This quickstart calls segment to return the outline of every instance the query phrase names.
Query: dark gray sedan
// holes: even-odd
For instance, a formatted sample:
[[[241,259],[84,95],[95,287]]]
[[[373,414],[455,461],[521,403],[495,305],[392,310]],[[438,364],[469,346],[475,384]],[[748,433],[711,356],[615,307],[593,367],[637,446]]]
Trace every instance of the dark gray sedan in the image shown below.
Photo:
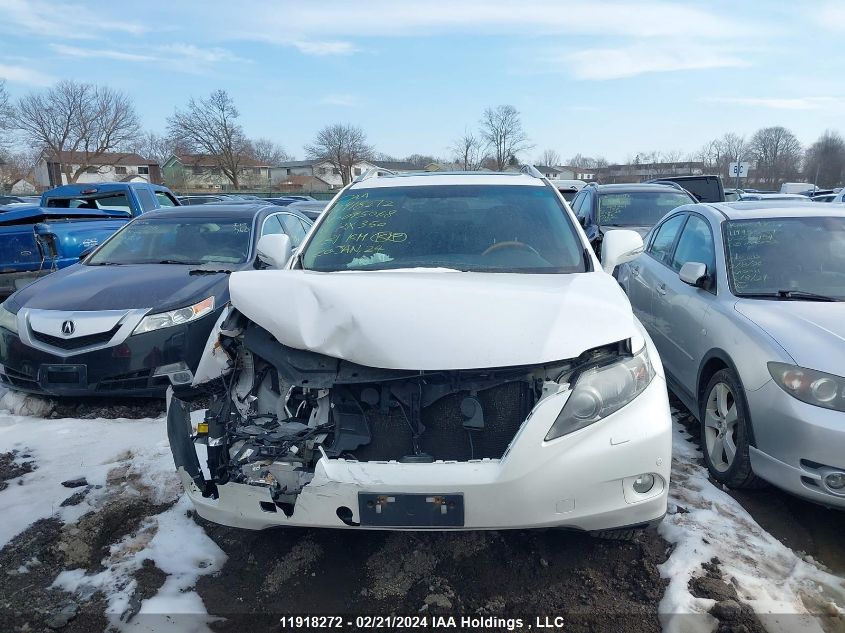
[[[650,334],[660,354],[670,387],[699,420],[705,461],[714,479],[734,487],[751,487],[763,480],[803,497],[833,507],[845,508],[845,212],[829,205],[776,206],[768,202],[686,205],[668,213],[647,237],[644,254],[620,268],[619,279],[637,315]]]

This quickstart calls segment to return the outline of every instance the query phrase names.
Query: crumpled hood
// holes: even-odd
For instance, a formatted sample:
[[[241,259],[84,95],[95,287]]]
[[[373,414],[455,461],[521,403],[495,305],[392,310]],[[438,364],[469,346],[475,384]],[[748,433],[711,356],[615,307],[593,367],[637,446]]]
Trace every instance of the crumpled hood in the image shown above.
[[[845,302],[775,301],[745,299],[736,302],[735,309],[773,337],[782,348],[801,366],[845,376]]]
[[[199,266],[152,264],[109,266],[92,266],[76,264],[45,276],[15,293],[10,300],[17,309],[25,307],[34,309],[88,311],[148,308],[158,312],[190,305],[212,295],[216,296],[217,305],[222,305],[228,298],[226,294],[228,278],[226,273],[190,275],[189,271]]]
[[[568,274],[507,274],[407,271],[328,273],[296,270],[239,272],[232,275],[229,288],[233,305],[243,314],[273,334],[278,341],[293,348],[309,350],[370,367],[411,370],[443,370],[528,365],[573,358],[590,348],[638,336],[629,302],[613,277],[600,273]]]

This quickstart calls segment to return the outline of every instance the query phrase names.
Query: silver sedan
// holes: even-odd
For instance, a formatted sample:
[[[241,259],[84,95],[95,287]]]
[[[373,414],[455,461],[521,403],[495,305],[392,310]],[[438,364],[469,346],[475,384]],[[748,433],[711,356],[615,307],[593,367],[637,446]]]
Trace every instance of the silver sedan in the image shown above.
[[[665,216],[646,238],[645,253],[619,270],[619,281],[660,353],[670,387],[701,422],[701,436],[706,463],[714,479],[733,487],[754,487],[766,481],[795,494],[829,506],[845,508],[845,211],[826,206],[783,206],[763,201],[681,206]]]

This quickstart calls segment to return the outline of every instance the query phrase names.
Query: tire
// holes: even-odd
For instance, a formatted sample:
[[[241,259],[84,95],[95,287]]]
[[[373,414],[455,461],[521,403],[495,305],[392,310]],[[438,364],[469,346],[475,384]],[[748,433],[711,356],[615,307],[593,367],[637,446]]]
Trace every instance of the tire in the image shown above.
[[[701,446],[705,462],[712,478],[732,488],[759,488],[765,486],[765,482],[754,474],[751,467],[749,452],[751,432],[751,423],[744,391],[734,372],[729,369],[722,369],[713,375],[704,390],[700,400]]]

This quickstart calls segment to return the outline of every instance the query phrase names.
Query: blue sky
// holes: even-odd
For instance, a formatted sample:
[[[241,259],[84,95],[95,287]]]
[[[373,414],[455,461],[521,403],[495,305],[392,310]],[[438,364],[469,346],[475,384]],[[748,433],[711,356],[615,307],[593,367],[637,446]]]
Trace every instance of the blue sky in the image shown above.
[[[361,124],[378,150],[401,157],[411,153],[446,155],[452,141],[477,122],[485,106],[509,103],[518,108],[535,149],[523,157],[532,159],[549,147],[566,159],[578,152],[620,162],[643,150],[696,150],[706,141],[729,131],[749,135],[759,127],[778,124],[791,128],[806,145],[828,128],[845,131],[845,56],[842,52],[845,1],[656,1],[452,0],[234,1],[148,0],[144,2],[0,0],[0,74],[14,97],[65,78],[106,84],[132,94],[145,127],[163,133],[167,116],[191,98],[223,87],[236,99],[247,134],[272,138],[298,157],[320,126],[337,122]]]

